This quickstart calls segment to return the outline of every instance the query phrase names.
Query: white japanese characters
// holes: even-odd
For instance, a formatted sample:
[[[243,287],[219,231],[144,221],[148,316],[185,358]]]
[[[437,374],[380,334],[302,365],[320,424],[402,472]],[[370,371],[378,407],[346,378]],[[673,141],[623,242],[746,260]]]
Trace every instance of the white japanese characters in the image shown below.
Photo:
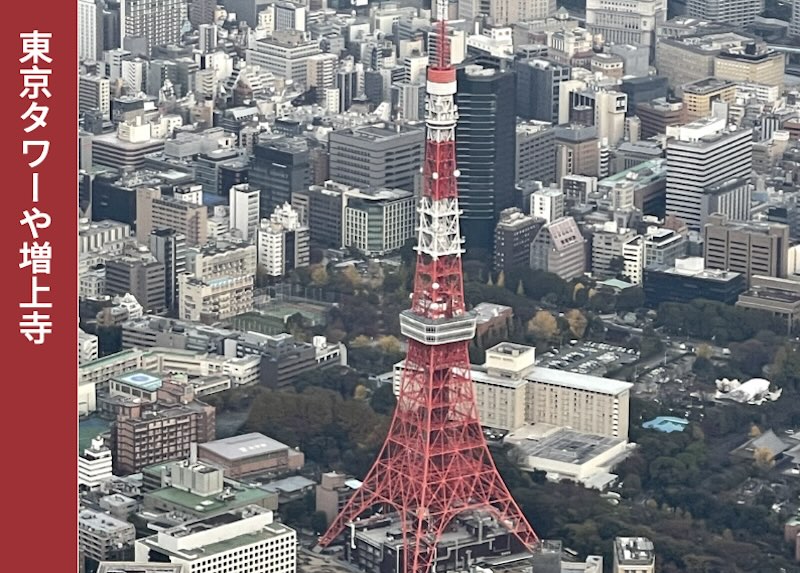
[[[46,161],[50,147],[49,139],[41,139],[50,107],[44,103],[53,96],[50,90],[51,65],[50,46],[52,34],[35,31],[20,34],[22,52],[20,72],[22,79],[22,89],[18,96],[24,101],[25,111],[19,116],[26,124],[23,131],[26,135],[22,142],[22,153],[28,160],[28,165],[31,170],[31,201],[35,204],[39,202],[39,169]],[[51,215],[34,206],[24,210],[19,221],[20,226],[28,228],[33,242],[24,241],[19,251],[21,258],[18,268],[30,271],[31,293],[29,300],[18,303],[22,313],[19,324],[20,332],[30,342],[37,345],[43,345],[48,334],[52,334],[53,325],[50,312],[54,304],[46,299],[51,287],[40,283],[40,276],[51,274],[52,248],[48,240],[39,241],[41,231],[48,229],[51,224]],[[37,138],[29,139],[35,133]]]

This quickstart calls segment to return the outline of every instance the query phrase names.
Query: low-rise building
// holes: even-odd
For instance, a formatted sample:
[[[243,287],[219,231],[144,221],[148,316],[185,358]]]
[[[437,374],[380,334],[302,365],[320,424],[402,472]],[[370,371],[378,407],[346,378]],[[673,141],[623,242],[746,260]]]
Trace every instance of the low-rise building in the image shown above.
[[[655,565],[655,551],[653,543],[649,539],[642,537],[616,537],[614,544],[614,558],[613,573],[652,573],[656,570]]]
[[[586,257],[585,240],[573,217],[563,217],[542,226],[531,244],[530,265],[531,269],[537,269],[553,273],[565,280],[570,280],[580,276],[586,271]]]
[[[745,277],[742,273],[724,270],[706,269],[702,257],[688,257],[675,260],[674,266],[656,265],[645,268],[643,276],[643,286],[646,304],[655,309],[663,302],[690,302],[696,299],[703,299],[721,302],[728,304],[735,304],[739,296],[747,289]]]
[[[112,453],[109,447],[105,445],[102,436],[92,439],[90,447],[86,448],[78,457],[78,482],[79,488],[83,488],[91,490],[99,488],[104,482],[112,478]]]
[[[315,490],[315,498],[316,510],[325,513],[328,523],[332,522],[340,512],[353,494],[361,485],[361,482],[349,476],[335,472],[329,472],[322,474],[320,483]]]
[[[304,455],[300,451],[259,433],[246,434],[199,444],[197,448],[199,460],[223,469],[227,477],[236,478],[256,474],[269,474],[278,475],[301,469],[304,463]]]
[[[79,552],[86,559],[92,561],[124,560],[131,557],[135,536],[135,529],[132,524],[104,513],[85,508],[79,510],[78,521]]]
[[[800,282],[790,279],[784,279],[766,276],[755,275],[751,277],[749,290],[740,294],[736,303],[737,307],[766,311],[781,318],[786,322],[788,334],[792,334],[800,321]]]
[[[274,521],[272,511],[255,506],[247,506],[243,508],[208,517],[161,531],[152,536],[136,540],[135,545],[136,562],[163,562],[182,563],[187,570],[208,573],[226,573],[243,570],[242,564],[247,563],[251,573],[294,573],[296,569],[296,551],[297,539],[295,530]]]

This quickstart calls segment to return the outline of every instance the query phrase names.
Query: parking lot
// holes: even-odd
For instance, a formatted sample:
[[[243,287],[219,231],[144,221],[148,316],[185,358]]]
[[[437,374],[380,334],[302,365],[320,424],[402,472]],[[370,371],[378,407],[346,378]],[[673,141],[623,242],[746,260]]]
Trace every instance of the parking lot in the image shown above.
[[[572,343],[559,349],[554,349],[540,356],[536,365],[550,368],[590,375],[603,376],[610,370],[614,370],[620,366],[638,361],[639,353],[635,350],[600,342],[585,341]]]

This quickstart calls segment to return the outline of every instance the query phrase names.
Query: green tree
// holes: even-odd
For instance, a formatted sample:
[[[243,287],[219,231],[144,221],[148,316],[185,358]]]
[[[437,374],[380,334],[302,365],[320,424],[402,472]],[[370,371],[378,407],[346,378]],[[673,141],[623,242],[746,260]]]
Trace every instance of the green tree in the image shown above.
[[[393,392],[392,384],[387,384],[385,383],[378,386],[372,394],[370,400],[370,405],[374,411],[380,414],[387,415],[391,414],[396,404],[396,399]]]

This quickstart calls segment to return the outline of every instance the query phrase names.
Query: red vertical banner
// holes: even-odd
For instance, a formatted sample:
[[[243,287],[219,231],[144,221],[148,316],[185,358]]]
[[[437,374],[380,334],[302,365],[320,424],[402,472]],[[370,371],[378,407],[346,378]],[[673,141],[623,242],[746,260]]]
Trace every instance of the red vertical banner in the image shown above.
[[[25,469],[25,486],[33,491],[48,492],[46,496],[7,496],[8,513],[17,517],[8,547],[26,547],[26,532],[41,530],[42,516],[47,515],[52,535],[48,535],[48,550],[35,554],[20,550],[9,550],[4,570],[77,571],[77,408],[77,223],[77,6],[46,3],[16,8],[3,35],[3,66],[7,79],[1,88],[9,160],[4,168],[4,278],[2,323],[7,369],[2,423],[8,457]],[[4,491],[8,493],[19,484],[19,477],[4,471]]]

